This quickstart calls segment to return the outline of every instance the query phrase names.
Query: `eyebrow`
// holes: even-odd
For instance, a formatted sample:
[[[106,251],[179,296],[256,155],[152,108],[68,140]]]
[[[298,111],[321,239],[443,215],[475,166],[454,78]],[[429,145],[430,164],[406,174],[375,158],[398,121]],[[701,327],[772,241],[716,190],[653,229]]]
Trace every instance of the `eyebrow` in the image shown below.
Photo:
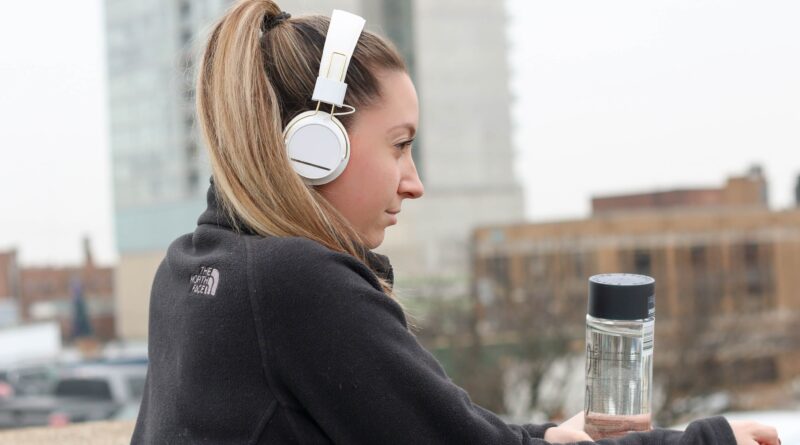
[[[411,137],[414,137],[416,134],[416,128],[413,124],[409,123],[403,123],[405,124],[400,124],[392,127],[387,131],[390,132],[399,128],[403,129],[407,129],[411,133]]]

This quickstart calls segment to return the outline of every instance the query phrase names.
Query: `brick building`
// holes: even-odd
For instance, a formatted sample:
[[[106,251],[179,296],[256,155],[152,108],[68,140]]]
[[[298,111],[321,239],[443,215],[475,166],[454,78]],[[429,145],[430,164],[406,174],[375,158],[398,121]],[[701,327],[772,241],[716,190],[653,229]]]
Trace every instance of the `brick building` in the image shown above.
[[[17,297],[19,294],[18,270],[16,266],[17,262],[17,252],[14,250],[4,252],[0,252],[0,299]]]
[[[800,284],[800,209],[769,211],[766,200],[766,183],[757,169],[745,176],[730,179],[722,189],[685,190],[600,198],[593,201],[594,214],[589,219],[551,223],[485,227],[473,233],[473,283],[478,329],[488,336],[502,337],[523,322],[555,325],[557,333],[570,339],[574,351],[582,349],[588,277],[596,273],[627,272],[646,274],[657,279],[656,368],[668,392],[667,397],[735,388],[732,405],[740,408],[775,407],[800,396],[790,391],[800,383]],[[524,318],[525,313],[545,314],[536,318]]]
[[[83,265],[70,267],[21,267],[17,262],[15,251],[0,253],[0,300],[14,301],[20,322],[58,320],[61,326],[62,338],[68,342],[72,336],[74,309],[73,299],[76,285],[81,288],[95,337],[103,341],[115,339],[114,310],[113,267],[100,267],[94,264],[87,239],[84,243],[85,256]]]
[[[19,274],[17,268],[17,254],[15,250],[4,252],[0,252],[0,327],[12,325],[16,323],[19,319],[19,314],[17,301],[19,294]]]

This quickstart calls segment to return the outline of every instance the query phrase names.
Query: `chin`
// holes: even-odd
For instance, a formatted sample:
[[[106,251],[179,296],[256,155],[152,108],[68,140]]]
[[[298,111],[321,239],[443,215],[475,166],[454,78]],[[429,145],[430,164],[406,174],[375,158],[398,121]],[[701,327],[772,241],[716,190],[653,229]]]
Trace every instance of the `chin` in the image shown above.
[[[365,237],[365,243],[367,247],[371,250],[376,248],[380,246],[383,242],[384,238],[384,232],[382,231],[379,233],[375,233],[368,237]]]

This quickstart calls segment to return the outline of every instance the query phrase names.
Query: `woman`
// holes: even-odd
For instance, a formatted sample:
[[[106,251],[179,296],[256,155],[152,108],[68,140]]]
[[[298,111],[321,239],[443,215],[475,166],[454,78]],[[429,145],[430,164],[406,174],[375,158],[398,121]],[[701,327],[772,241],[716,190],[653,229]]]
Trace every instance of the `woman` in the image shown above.
[[[322,16],[291,18],[270,0],[244,0],[235,5],[214,28],[202,61],[197,88],[200,121],[213,168],[213,182],[208,194],[208,208],[200,217],[195,232],[178,238],[170,247],[153,283],[150,313],[150,364],[145,394],[133,438],[133,443],[302,443],[379,444],[402,443],[521,444],[589,440],[577,418],[562,425],[510,425],[470,401],[466,393],[450,381],[434,358],[417,343],[391,290],[393,274],[387,259],[369,251],[381,244],[386,227],[395,224],[404,200],[420,198],[424,192],[410,153],[418,122],[417,96],[400,55],[386,42],[370,32],[361,33],[347,68],[345,104],[356,111],[340,117],[350,141],[349,162],[337,178],[314,182],[297,174],[315,162],[295,158],[287,144],[295,116],[321,106],[313,100],[330,21]],[[694,422],[685,433],[660,431],[628,436],[613,443],[626,444],[699,443],[708,444],[778,444],[773,430],[756,425],[729,425],[723,418]]]

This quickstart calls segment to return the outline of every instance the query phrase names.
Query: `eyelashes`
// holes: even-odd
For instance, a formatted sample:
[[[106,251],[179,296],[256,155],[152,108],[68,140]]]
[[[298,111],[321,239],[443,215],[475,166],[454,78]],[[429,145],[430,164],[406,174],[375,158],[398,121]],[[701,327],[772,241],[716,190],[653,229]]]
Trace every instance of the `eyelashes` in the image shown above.
[[[414,141],[414,138],[407,140],[394,145],[394,146],[400,150],[404,150],[410,147]]]

